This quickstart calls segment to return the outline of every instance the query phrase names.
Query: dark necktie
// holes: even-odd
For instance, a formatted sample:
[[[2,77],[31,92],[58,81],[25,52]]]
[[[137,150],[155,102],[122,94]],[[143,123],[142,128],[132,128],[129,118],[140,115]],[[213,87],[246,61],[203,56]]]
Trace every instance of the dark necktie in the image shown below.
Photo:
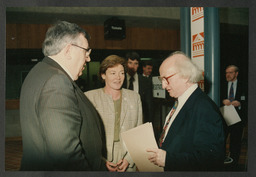
[[[160,137],[159,142],[159,146],[162,147],[162,145],[166,131],[167,128],[172,116],[174,113],[177,107],[178,103],[178,102],[176,99],[174,106],[173,106],[169,117],[164,127],[163,126],[163,130]]]
[[[135,80],[133,76],[131,76],[129,81],[129,85],[128,89],[133,90],[134,90],[133,83],[134,79]]]
[[[234,99],[234,95],[233,82],[232,82],[229,93],[229,100],[232,102]]]

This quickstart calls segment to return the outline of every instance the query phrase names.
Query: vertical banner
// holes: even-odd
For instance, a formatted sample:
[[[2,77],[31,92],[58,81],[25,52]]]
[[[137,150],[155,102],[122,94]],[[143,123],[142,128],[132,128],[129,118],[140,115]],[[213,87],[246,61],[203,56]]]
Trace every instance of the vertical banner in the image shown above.
[[[191,20],[191,58],[192,60],[203,72],[202,74],[204,75],[204,8],[202,7],[191,7],[191,12],[190,10],[191,16],[190,14]],[[198,84],[201,89],[204,90],[204,80],[201,80]]]

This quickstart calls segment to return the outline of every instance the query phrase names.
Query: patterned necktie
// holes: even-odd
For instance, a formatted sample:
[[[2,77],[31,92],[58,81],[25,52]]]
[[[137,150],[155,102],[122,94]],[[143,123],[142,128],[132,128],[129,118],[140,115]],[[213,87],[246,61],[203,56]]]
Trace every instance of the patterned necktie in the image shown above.
[[[133,86],[133,81],[135,80],[133,76],[131,76],[129,81],[129,85],[128,89],[133,90],[134,89]]]
[[[159,142],[159,146],[162,147],[162,145],[164,138],[166,130],[171,119],[171,118],[175,111],[177,107],[178,103],[178,102],[176,99],[174,106],[173,106],[169,117],[164,127],[163,126],[163,130],[160,137]]]
[[[234,95],[233,82],[232,82],[229,93],[229,100],[232,102],[234,99]]]

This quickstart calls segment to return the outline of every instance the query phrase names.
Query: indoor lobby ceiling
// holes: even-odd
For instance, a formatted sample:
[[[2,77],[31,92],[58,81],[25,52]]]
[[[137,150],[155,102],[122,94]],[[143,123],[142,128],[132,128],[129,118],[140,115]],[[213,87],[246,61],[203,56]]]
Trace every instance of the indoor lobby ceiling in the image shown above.
[[[104,21],[112,17],[117,17],[124,20],[127,27],[138,27],[155,28],[180,29],[180,7],[6,7],[6,23],[25,23],[44,24],[48,24],[53,23],[58,20],[64,20],[73,22],[81,24],[96,25],[103,25]],[[219,8],[220,23],[236,25],[248,25],[249,19],[249,12],[248,8]]]

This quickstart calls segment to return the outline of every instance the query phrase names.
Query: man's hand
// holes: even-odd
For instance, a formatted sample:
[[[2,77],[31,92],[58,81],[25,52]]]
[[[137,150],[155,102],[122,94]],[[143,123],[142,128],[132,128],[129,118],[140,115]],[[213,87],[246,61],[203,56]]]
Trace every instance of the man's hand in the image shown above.
[[[223,102],[223,104],[227,106],[231,105],[231,103],[229,99],[224,99]]]
[[[231,102],[229,99],[224,99],[223,102],[223,104],[227,106],[232,105],[235,107],[237,107],[241,106],[241,103],[239,101],[235,100]]]
[[[235,100],[230,103],[235,107],[239,107],[241,104],[239,101]]]
[[[165,151],[161,149],[154,148],[151,148],[147,149],[147,152],[151,152],[148,159],[149,159],[150,162],[155,164],[156,165],[160,167],[164,167],[165,165],[166,151]]]

